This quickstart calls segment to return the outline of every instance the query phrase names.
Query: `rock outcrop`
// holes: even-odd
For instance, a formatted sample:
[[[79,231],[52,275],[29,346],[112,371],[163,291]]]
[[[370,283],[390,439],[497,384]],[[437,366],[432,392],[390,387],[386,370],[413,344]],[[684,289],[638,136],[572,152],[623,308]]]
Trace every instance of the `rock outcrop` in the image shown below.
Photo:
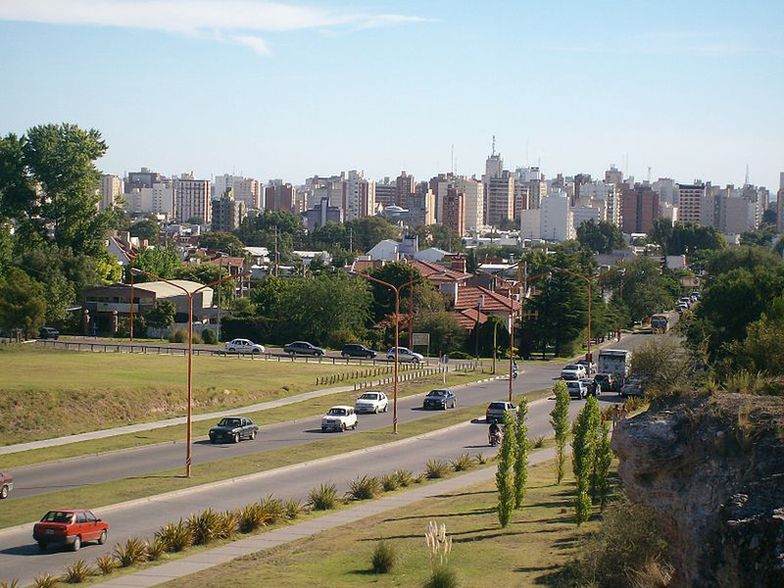
[[[784,587],[784,398],[721,394],[717,395],[655,401],[647,412],[622,422],[614,432],[612,445],[620,460],[619,472],[629,498],[653,508],[670,547],[670,558],[675,567],[674,586],[763,587]]]

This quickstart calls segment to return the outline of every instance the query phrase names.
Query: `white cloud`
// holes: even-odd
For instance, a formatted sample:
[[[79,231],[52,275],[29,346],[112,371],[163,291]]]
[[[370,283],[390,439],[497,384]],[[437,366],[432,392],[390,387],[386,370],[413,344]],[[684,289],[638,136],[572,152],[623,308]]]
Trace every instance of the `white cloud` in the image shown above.
[[[106,26],[155,30],[171,32],[197,34],[211,33],[216,40],[232,42],[246,46],[261,54],[270,53],[268,45],[262,38],[251,33],[266,32],[280,32],[310,29],[325,29],[339,27],[368,28],[403,23],[424,21],[421,17],[392,14],[380,14],[335,10],[263,0],[3,0],[0,4],[0,20],[66,25]]]

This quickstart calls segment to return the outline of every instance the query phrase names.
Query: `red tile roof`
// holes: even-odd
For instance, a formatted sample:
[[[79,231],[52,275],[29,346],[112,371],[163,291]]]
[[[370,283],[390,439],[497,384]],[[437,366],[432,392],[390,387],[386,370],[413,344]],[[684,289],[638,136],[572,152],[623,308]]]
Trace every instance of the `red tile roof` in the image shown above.
[[[462,282],[470,278],[472,274],[456,271],[434,263],[427,262],[420,260],[412,259],[407,262],[415,268],[427,279],[436,283],[453,282]]]
[[[455,304],[455,309],[460,310],[474,308],[482,301],[482,308],[485,313],[518,311],[520,308],[520,303],[508,297],[479,286],[463,286],[458,289],[458,298]]]
[[[459,325],[467,330],[471,330],[475,328],[477,320],[477,312],[476,307],[472,309],[466,309],[453,313],[456,315]],[[479,325],[483,324],[488,320],[488,316],[480,311],[479,314]]]

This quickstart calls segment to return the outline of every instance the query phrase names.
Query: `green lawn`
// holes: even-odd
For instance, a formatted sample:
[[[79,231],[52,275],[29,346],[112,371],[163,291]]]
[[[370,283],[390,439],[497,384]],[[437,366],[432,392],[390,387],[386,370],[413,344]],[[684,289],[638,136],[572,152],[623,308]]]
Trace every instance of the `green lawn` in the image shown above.
[[[493,482],[428,499],[407,507],[371,518],[226,564],[164,584],[170,588],[197,588],[224,585],[240,588],[273,585],[279,588],[309,586],[331,587],[372,586],[386,587],[421,586],[428,575],[429,566],[424,534],[429,520],[444,524],[454,543],[448,564],[457,574],[462,587],[554,585],[562,566],[575,556],[578,539],[597,524],[592,522],[577,528],[573,518],[572,501],[574,485],[570,475],[560,487],[554,484],[553,461],[530,468],[526,504],[506,529],[500,528],[495,510],[497,496]],[[371,553],[377,541],[382,538],[392,544],[398,555],[398,561],[391,574],[374,576],[370,570]]]

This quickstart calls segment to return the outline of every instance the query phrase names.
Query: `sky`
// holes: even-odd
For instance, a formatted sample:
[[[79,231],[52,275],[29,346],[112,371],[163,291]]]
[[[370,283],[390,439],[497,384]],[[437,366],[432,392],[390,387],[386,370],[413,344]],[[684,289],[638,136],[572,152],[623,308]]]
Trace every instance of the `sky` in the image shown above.
[[[452,169],[466,175],[481,174],[494,138],[507,168],[539,164],[547,177],[585,173],[601,177],[611,163],[639,179],[662,177],[742,185],[748,164],[750,182],[777,190],[784,161],[784,3],[779,0],[535,0],[313,0],[268,2],[253,0],[0,0],[0,133],[20,133],[37,124],[67,122],[100,130],[110,149],[98,166],[107,173],[123,174],[144,166],[168,175],[191,171],[203,179],[222,172],[302,183],[306,177],[358,169],[374,180],[408,171],[421,180]]]

